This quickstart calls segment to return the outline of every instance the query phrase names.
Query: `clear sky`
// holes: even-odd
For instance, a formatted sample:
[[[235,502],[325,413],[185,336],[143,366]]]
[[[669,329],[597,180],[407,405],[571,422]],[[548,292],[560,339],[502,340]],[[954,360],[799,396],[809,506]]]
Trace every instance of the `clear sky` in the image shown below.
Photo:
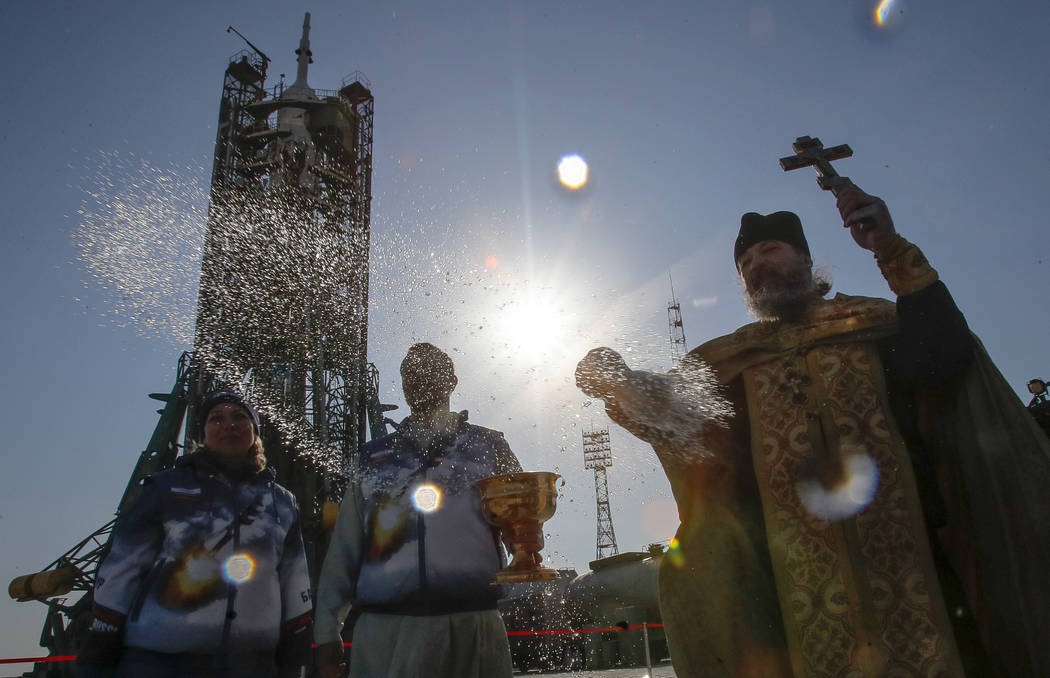
[[[1048,223],[1050,8],[1043,2],[892,1],[879,27],[874,0],[774,2],[332,2],[4,2],[0,31],[4,161],[0,167],[1,384],[0,581],[37,571],[108,520],[157,419],[147,393],[170,390],[179,353],[190,348],[206,194],[223,73],[228,57],[245,45],[225,28],[231,24],[272,58],[270,85],[284,72],[291,82],[304,10],[313,12],[311,86],[335,90],[354,69],[367,75],[376,98],[370,358],[381,370],[383,400],[400,403],[396,366],[411,342],[428,339],[451,352],[461,379],[452,407],[470,410],[472,422],[503,430],[526,468],[562,472],[566,482],[557,515],[546,526],[552,564],[585,570],[595,553],[594,479],[582,468],[581,429],[610,423],[573,385],[572,369],[589,347],[606,344],[624,353],[632,367],[663,370],[671,366],[666,311],[672,274],[690,348],[747,322],[730,253],[742,212],[790,209],[801,215],[815,260],[847,294],[890,296],[873,260],[840,227],[832,196],[819,190],[809,169],[784,174],[776,162],[802,134],[852,146],[856,157],[836,162],[840,172],[888,202],[900,232],[923,248],[1011,385],[1021,394],[1029,377],[1050,377],[1044,348],[1050,329],[1045,303],[1050,252]],[[621,552],[670,538],[676,523],[668,486],[649,448],[612,426],[611,509]],[[35,655],[44,606],[0,600],[0,657]],[[574,151],[587,159],[591,181],[576,193],[557,184],[557,159]]]

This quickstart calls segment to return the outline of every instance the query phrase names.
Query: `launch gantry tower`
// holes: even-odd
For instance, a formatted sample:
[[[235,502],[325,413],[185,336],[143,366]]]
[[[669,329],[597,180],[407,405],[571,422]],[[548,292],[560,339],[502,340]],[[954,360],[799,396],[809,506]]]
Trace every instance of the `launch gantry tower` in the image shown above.
[[[297,77],[286,89],[283,82],[266,91],[268,58],[254,47],[234,55],[226,69],[220,106],[194,346],[197,369],[187,426],[193,427],[194,408],[208,391],[219,385],[244,391],[262,413],[266,453],[282,484],[294,491],[304,512],[304,532],[314,573],[324,547],[310,548],[311,536],[319,536],[322,499],[339,500],[340,479],[345,479],[367,427],[365,402],[370,380],[367,358],[367,320],[373,121],[373,98],[367,81],[358,73],[347,77],[339,90],[317,90],[308,85],[310,15],[306,13],[299,47]]]

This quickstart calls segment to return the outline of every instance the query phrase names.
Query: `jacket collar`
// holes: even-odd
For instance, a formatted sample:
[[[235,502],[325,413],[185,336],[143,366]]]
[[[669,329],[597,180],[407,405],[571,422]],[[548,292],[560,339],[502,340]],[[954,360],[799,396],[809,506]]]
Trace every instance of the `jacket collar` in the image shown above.
[[[185,468],[195,473],[202,473],[210,475],[220,475],[227,479],[240,482],[245,481],[260,483],[274,481],[276,477],[274,470],[269,465],[254,473],[246,469],[244,473],[239,473],[221,462],[214,453],[205,448],[201,448],[191,453],[183,455],[175,460],[175,468]]]
[[[423,426],[418,424],[411,415],[403,420],[398,427],[396,435],[401,438],[403,442],[423,453],[428,458],[441,454],[449,447],[467,423],[468,412],[464,410],[460,412],[452,412],[435,426]]]

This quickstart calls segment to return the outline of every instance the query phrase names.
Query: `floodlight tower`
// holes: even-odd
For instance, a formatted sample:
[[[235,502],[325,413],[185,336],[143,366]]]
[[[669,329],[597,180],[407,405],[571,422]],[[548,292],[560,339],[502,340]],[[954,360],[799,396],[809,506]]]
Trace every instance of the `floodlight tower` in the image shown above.
[[[582,432],[585,469],[594,469],[597,515],[596,559],[618,554],[609,501],[606,469],[612,465],[611,446],[608,428]]]
[[[675,295],[673,287],[673,280],[669,275],[672,299],[667,306],[670,344],[671,344],[672,367],[677,367],[687,352],[686,346],[686,342],[680,304]]]
[[[306,13],[297,55],[295,83],[285,89],[283,81],[268,91],[265,84],[269,58],[252,45],[232,57],[225,74],[220,104],[194,344],[196,371],[189,402],[188,431],[196,425],[195,410],[208,390],[227,386],[244,392],[262,413],[265,451],[281,482],[296,495],[303,513],[304,536],[313,573],[323,555],[322,502],[337,499],[359,445],[365,440],[370,378],[366,355],[373,120],[373,99],[368,81],[357,72],[346,78],[339,90],[317,90],[308,85],[310,15]]]

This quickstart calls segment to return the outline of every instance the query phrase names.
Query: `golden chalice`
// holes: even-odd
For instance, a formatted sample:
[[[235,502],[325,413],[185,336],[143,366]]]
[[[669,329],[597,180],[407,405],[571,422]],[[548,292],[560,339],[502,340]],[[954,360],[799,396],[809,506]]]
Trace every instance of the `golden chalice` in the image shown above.
[[[482,514],[489,523],[500,529],[503,542],[512,556],[511,564],[494,575],[494,584],[506,584],[557,579],[557,570],[541,566],[542,559],[539,553],[544,544],[542,524],[555,513],[557,492],[554,485],[560,475],[549,472],[523,472],[486,478],[475,483],[481,494]]]

